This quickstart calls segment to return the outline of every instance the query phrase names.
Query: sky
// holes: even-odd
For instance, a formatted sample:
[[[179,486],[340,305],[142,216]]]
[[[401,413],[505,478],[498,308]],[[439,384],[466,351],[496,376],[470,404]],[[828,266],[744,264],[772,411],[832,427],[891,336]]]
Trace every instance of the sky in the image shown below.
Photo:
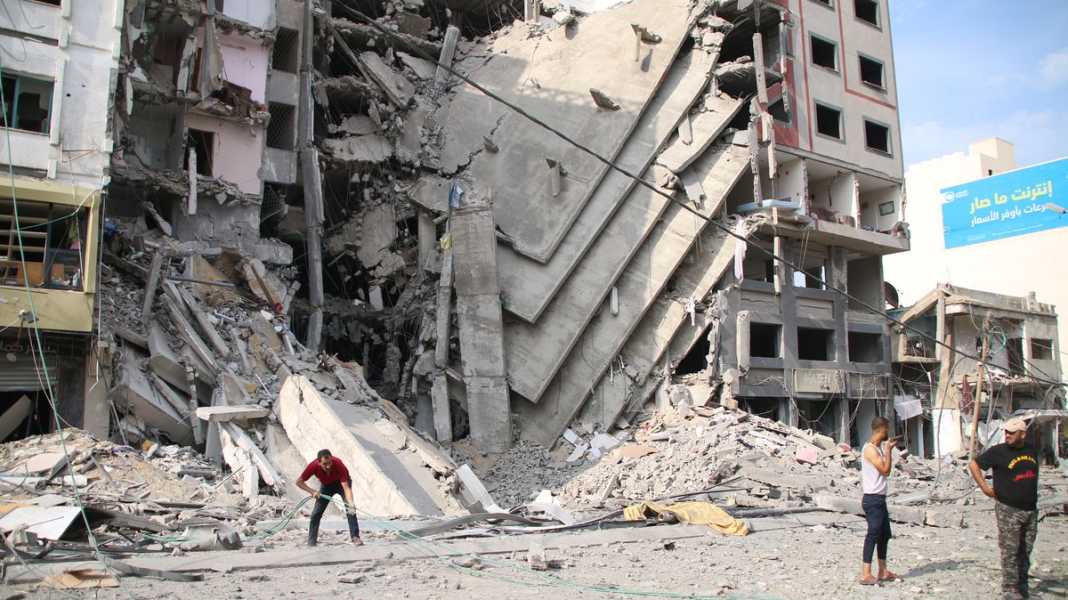
[[[996,135],[1015,144],[1016,161],[1022,166],[1068,156],[1068,0],[891,0],[890,9],[905,166],[955,152],[966,152],[968,143]]]

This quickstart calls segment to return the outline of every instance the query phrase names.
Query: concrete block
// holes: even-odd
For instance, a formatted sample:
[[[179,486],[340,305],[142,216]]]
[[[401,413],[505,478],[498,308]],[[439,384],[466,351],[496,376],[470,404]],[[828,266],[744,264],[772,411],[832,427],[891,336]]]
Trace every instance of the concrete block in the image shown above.
[[[269,414],[269,409],[255,405],[249,405],[247,406],[221,406],[199,407],[196,410],[196,416],[200,419],[206,421],[219,422],[223,422],[235,420],[243,420],[263,418]]]
[[[819,454],[818,448],[814,446],[798,446],[795,453],[795,459],[799,462],[811,464],[815,464],[818,462]]]
[[[483,512],[500,513],[506,512],[494,500],[481,481],[473,471],[469,465],[465,464],[456,469],[455,474],[460,483],[460,488],[466,501],[467,508],[473,513]]]
[[[165,433],[175,444],[192,445],[194,441],[192,428],[185,416],[179,413],[163,398],[154,390],[138,365],[135,355],[128,353],[124,362],[119,368],[118,384],[111,391],[113,399],[124,403],[129,406],[132,412],[149,426]]]

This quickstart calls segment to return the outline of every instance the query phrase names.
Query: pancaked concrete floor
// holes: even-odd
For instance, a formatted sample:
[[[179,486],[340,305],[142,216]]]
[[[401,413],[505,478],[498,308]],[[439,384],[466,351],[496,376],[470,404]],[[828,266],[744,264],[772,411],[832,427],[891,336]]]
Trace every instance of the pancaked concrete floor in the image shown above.
[[[863,588],[856,584],[865,525],[861,517],[816,513],[752,520],[753,534],[739,538],[711,534],[706,538],[678,540],[670,550],[661,542],[643,542],[589,547],[546,556],[564,561],[564,568],[547,573],[528,570],[525,553],[482,558],[480,571],[434,559],[372,566],[364,572],[358,572],[363,565],[307,567],[207,574],[203,583],[179,583],[123,577],[120,588],[89,593],[102,600],[140,598],[194,600],[209,598],[259,599],[289,597],[307,599],[362,598],[462,599],[485,598],[543,599],[548,594],[569,598],[708,597],[747,599],[966,599],[999,597],[1000,576],[993,514],[986,512],[969,516],[969,529],[943,529],[895,524],[889,564],[904,580],[874,588]],[[1068,598],[1068,516],[1047,517],[1041,524],[1032,560],[1032,598]],[[319,548],[336,548],[344,542],[341,531],[325,530]],[[296,543],[297,536],[289,533],[270,553]],[[356,584],[339,582],[339,575],[363,576]],[[59,597],[65,593],[40,590],[33,597]],[[610,591],[613,585],[633,594]]]

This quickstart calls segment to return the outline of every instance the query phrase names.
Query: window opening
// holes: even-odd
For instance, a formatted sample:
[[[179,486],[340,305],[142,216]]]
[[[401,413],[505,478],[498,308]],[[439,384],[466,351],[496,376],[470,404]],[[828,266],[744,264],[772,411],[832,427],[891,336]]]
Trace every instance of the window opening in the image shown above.
[[[817,131],[823,135],[838,139],[842,139],[841,130],[841,111],[821,104],[816,103],[816,115]]]

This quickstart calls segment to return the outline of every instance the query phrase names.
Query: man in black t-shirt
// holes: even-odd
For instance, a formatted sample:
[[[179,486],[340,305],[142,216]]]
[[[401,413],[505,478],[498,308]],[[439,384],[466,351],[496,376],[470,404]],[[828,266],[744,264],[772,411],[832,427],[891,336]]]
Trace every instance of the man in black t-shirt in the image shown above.
[[[998,543],[1001,554],[1002,572],[1002,589],[1005,600],[1016,600],[1029,597],[1028,576],[1030,557],[1037,531],[1037,497],[1039,464],[1036,450],[1026,443],[1027,423],[1021,418],[1011,418],[1004,424],[1005,442],[990,447],[971,462],[969,471],[985,495],[995,499],[995,512],[998,529]],[[993,469],[993,488],[986,482],[982,470]]]

